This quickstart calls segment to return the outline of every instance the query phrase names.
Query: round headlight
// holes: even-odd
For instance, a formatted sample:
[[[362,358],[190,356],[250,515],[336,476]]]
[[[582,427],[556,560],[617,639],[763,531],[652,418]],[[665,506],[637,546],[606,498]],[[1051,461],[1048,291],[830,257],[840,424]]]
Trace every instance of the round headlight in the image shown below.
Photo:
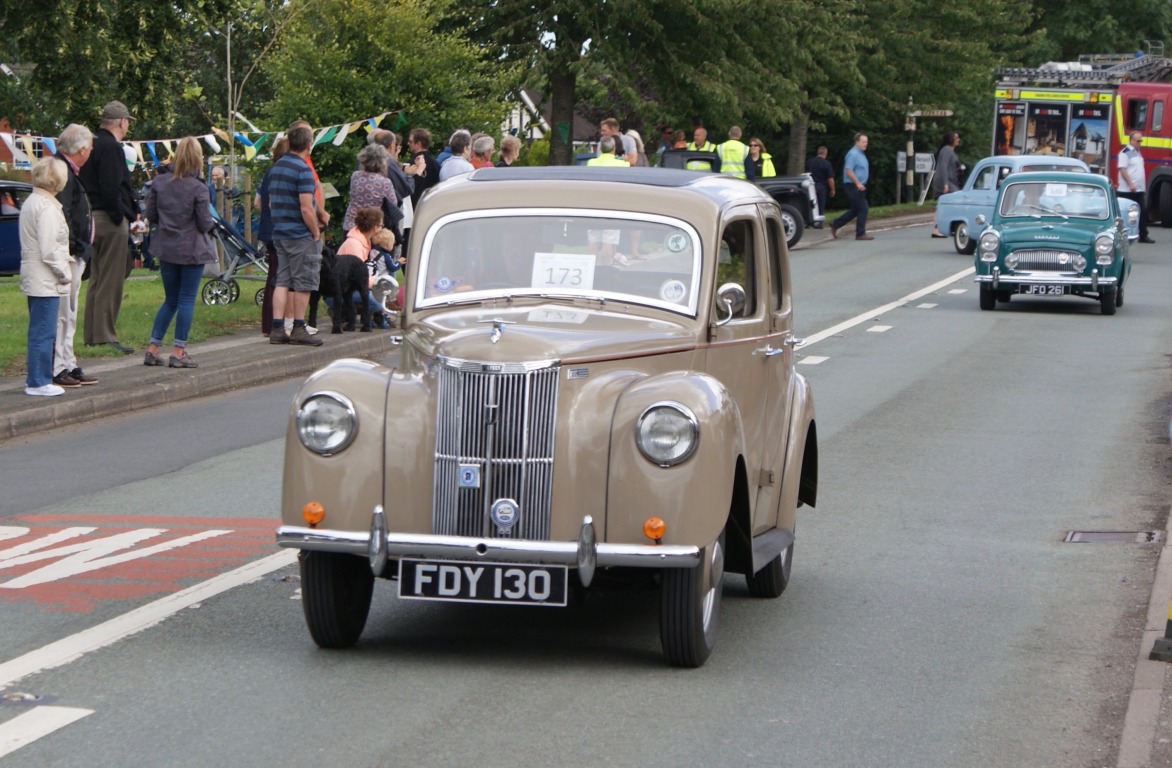
[[[351,402],[342,395],[332,392],[320,392],[314,394],[302,403],[296,414],[297,433],[302,444],[311,451],[326,456],[338,453],[350,445],[356,435],[357,429],[356,412]]]
[[[1095,241],[1095,250],[1098,255],[1111,254],[1114,250],[1114,242],[1113,238],[1106,234],[1102,234],[1097,237]]]
[[[990,230],[983,233],[980,238],[979,243],[981,254],[981,260],[986,261],[995,261],[1000,242],[1000,236],[994,231]]]
[[[1128,226],[1138,226],[1139,220],[1139,208],[1135,206],[1129,208],[1127,214]]]
[[[698,444],[699,424],[694,414],[686,407],[678,403],[660,402],[649,406],[640,416],[636,425],[636,442],[641,453],[650,461],[662,467],[669,467],[681,463],[690,457]]]

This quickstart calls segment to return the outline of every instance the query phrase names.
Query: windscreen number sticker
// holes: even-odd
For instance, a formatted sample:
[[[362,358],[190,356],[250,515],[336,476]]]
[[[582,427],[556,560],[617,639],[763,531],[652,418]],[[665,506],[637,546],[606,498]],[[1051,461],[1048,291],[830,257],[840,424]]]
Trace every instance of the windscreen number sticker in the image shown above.
[[[561,290],[593,290],[593,285],[596,256],[591,254],[548,253],[535,253],[531,283],[533,288]]]

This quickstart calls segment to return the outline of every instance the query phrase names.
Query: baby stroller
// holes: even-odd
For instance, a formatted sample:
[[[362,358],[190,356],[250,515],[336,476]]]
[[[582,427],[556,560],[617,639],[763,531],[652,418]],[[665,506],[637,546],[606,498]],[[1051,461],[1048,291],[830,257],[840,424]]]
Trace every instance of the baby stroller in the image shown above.
[[[235,302],[240,296],[240,280],[252,280],[264,282],[267,278],[267,263],[262,253],[244,239],[232,225],[227,222],[212,208],[214,223],[209,235],[224,257],[225,270],[206,282],[201,292],[201,297],[205,305],[229,304]],[[255,292],[254,300],[258,306],[263,303],[264,286]],[[259,274],[244,274],[243,271],[250,266],[256,267]]]

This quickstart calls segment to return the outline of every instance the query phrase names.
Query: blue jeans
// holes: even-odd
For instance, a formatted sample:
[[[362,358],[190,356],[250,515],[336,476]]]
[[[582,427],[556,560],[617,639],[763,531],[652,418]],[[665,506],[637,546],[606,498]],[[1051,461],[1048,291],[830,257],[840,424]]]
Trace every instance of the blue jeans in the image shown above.
[[[53,357],[59,304],[60,300],[59,296],[45,297],[28,296],[27,300],[29,315],[29,322],[27,344],[27,372],[26,385],[30,387],[39,387],[52,384],[53,372]]]
[[[188,265],[180,265],[160,260],[160,275],[164,286],[165,298],[156,315],[151,335],[150,344],[160,345],[173,319],[176,319],[173,346],[181,348],[185,347],[192,322],[196,297],[199,291],[204,268],[204,264]]]

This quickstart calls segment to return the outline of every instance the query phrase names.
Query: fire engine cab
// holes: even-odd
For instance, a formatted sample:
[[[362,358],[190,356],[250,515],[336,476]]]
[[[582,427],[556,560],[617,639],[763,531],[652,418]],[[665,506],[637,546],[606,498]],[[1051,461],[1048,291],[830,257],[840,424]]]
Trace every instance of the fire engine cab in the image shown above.
[[[1145,160],[1147,183],[1146,206],[1149,220],[1172,228],[1172,81],[1172,59],[1163,56],[1162,52],[1121,55],[1084,55],[1077,62],[1049,63],[1037,68],[998,68],[993,149],[994,154],[1050,154],[1068,156],[1083,160],[1096,173],[1105,174],[1115,183],[1118,156],[1133,131],[1143,131],[1141,150]]]

